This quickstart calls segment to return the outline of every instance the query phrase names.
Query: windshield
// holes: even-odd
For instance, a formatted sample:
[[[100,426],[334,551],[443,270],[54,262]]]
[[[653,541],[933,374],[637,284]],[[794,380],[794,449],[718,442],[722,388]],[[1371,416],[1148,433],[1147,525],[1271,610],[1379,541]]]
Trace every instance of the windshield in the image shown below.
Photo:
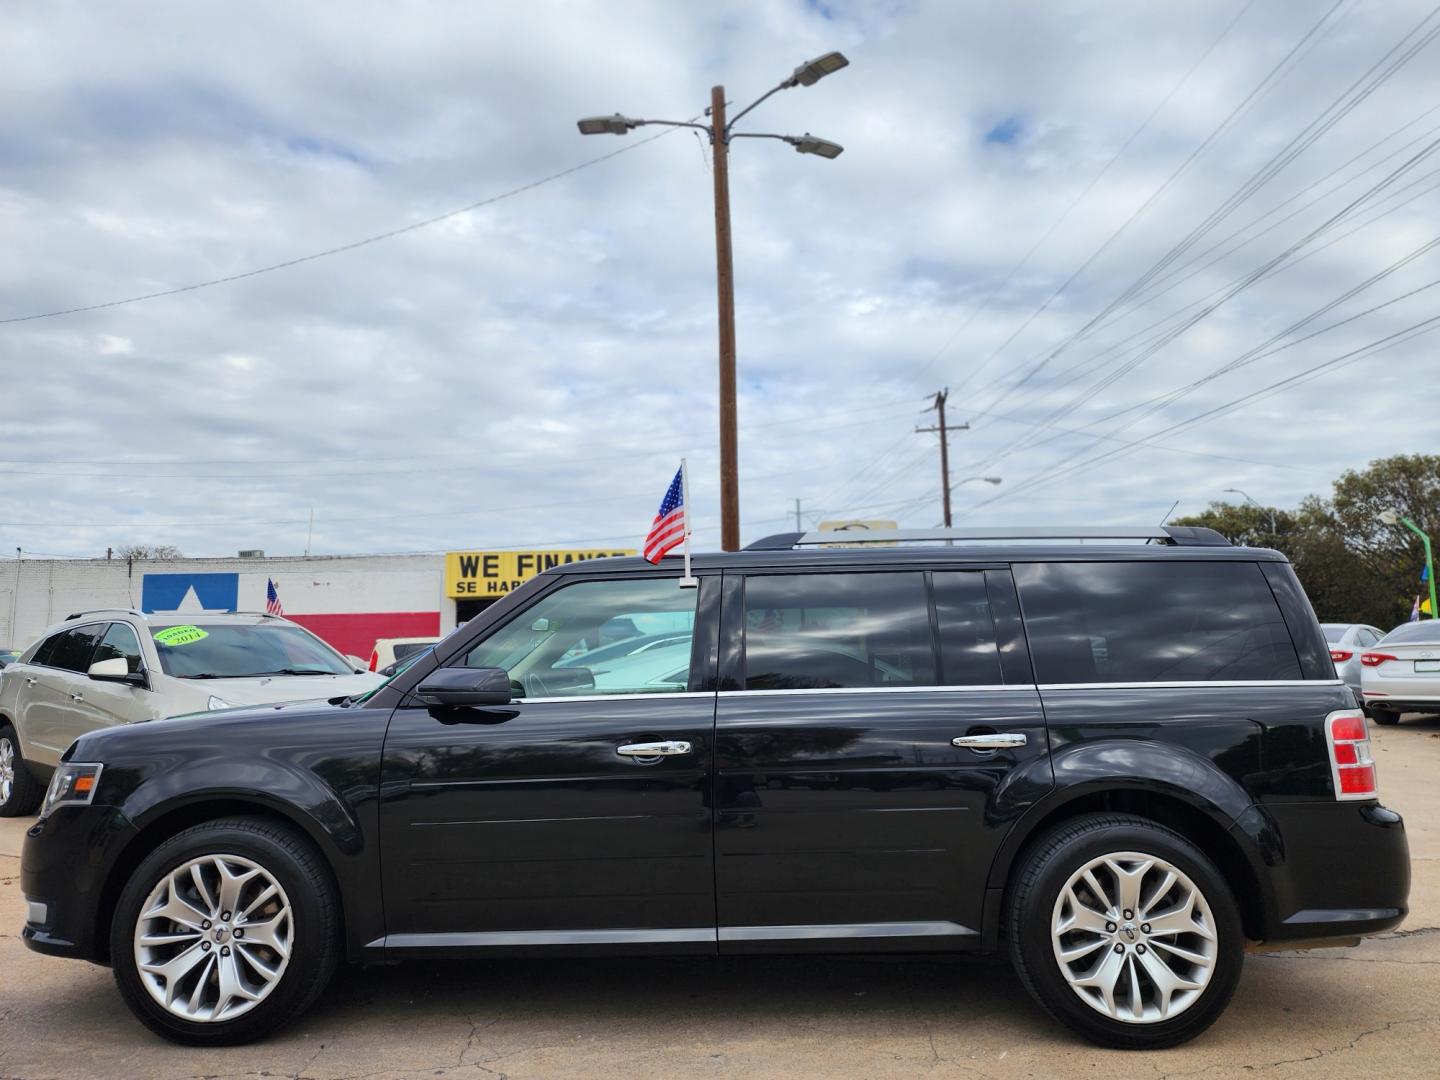
[[[1322,628],[1327,642],[1332,644],[1337,643],[1342,639],[1348,628],[1348,624],[1322,624]]]
[[[1434,619],[1403,624],[1393,630],[1382,639],[1381,644],[1422,643],[1440,643],[1440,624]]]
[[[354,671],[343,657],[310,633],[295,625],[271,622],[254,624],[210,623],[201,622],[151,627],[162,670],[167,674],[181,678],[235,678],[271,675],[350,675]]]

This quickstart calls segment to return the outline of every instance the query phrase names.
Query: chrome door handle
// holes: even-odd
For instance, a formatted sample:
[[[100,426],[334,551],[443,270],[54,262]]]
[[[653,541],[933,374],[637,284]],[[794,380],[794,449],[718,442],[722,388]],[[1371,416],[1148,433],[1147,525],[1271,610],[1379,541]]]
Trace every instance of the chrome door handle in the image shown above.
[[[617,748],[617,754],[635,758],[647,758],[682,755],[690,753],[692,749],[691,743],[686,741],[663,741],[658,742],[627,744],[622,745]]]
[[[26,677],[26,687],[34,687],[37,683],[37,679],[33,677]]]
[[[72,693],[68,695],[72,701],[77,702],[83,702],[84,699],[82,694]]]
[[[1027,744],[1027,735],[1023,733],[988,733],[952,738],[952,746],[981,751],[1020,747]]]

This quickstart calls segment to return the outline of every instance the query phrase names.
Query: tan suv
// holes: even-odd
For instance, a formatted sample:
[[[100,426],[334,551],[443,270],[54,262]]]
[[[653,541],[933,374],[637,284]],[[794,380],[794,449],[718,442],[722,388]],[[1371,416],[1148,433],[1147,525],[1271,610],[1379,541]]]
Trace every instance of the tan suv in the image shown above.
[[[125,608],[80,612],[51,628],[4,671],[0,684],[0,817],[27,814],[38,806],[49,777],[70,744],[82,734],[104,727],[237,706],[349,696],[367,692],[384,679],[359,669],[319,638],[287,619],[266,614],[151,615]]]

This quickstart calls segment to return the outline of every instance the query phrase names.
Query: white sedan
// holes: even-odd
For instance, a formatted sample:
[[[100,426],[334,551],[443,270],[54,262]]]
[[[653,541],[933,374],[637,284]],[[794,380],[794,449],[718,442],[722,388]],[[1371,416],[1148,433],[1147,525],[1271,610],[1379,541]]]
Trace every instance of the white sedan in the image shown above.
[[[1440,713],[1440,621],[1429,619],[1400,625],[1361,655],[1363,703],[1378,724],[1395,724],[1404,712]]]

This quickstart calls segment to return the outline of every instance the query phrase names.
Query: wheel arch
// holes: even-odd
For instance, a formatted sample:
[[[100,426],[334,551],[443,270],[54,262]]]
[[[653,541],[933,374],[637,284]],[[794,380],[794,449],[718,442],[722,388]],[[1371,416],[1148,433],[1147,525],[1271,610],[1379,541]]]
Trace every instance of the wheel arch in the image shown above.
[[[1259,853],[1252,851],[1229,829],[1237,815],[1190,790],[1151,780],[1118,778],[1098,780],[1060,792],[1036,806],[1018,823],[997,852],[988,879],[984,930],[987,946],[998,945],[1002,913],[1010,895],[1016,870],[1035,843],[1063,822],[1092,813],[1117,812],[1133,814],[1174,830],[1193,844],[1214,863],[1229,885],[1240,912],[1246,938],[1265,938],[1264,927],[1271,924],[1270,901],[1262,886],[1263,877],[1258,867]]]
[[[207,822],[236,817],[259,819],[285,827],[299,836],[314,850],[334,889],[342,929],[348,925],[345,917],[346,897],[335,864],[336,851],[313,821],[292,809],[264,800],[226,795],[202,796],[181,803],[158,808],[141,823],[137,822],[137,831],[109,867],[95,912],[94,938],[96,958],[102,962],[109,962],[110,929],[121,892],[139,865],[163,843],[187,829]]]

